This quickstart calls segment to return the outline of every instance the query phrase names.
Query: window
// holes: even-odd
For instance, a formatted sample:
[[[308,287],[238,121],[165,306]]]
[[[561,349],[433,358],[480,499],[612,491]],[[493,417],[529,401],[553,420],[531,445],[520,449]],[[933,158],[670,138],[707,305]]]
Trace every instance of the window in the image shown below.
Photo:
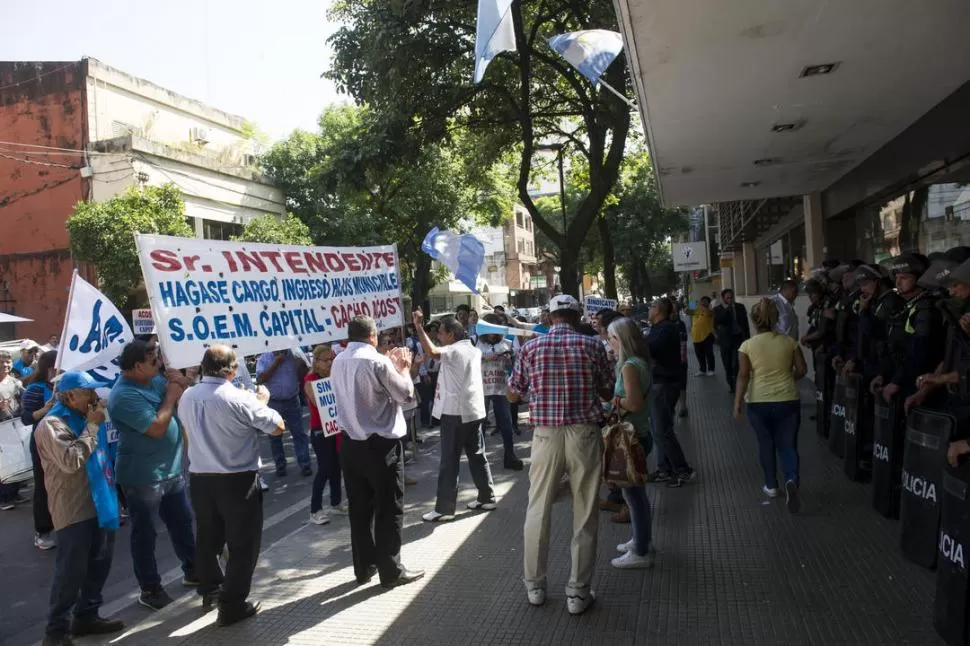
[[[517,211],[516,214],[516,223],[518,227],[523,228],[524,226],[523,215],[521,211]]]
[[[777,291],[783,281],[788,278],[807,278],[805,263],[806,252],[804,223],[788,231],[769,244],[757,248],[755,253],[757,286],[759,294],[769,294]]]
[[[525,228],[530,232],[534,231],[533,230],[533,224],[532,220],[530,216],[525,216],[524,221],[525,219]]]
[[[214,240],[228,240],[233,236],[237,236],[241,234],[244,227],[240,224],[223,222],[211,220],[203,220],[203,238]]]

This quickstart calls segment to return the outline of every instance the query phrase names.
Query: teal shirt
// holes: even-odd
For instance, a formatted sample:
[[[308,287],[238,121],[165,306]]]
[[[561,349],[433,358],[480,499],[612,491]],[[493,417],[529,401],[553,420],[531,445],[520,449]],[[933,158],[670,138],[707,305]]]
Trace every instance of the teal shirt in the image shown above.
[[[645,361],[637,356],[626,360],[623,365],[632,365],[637,369],[641,384],[641,392],[644,398],[644,406],[637,412],[627,412],[624,419],[632,424],[636,429],[641,437],[650,437],[648,399],[647,395],[651,386],[650,370]],[[622,366],[618,365],[617,367],[614,397],[626,397],[622,377]]]
[[[122,485],[137,485],[152,484],[181,475],[181,465],[183,449],[182,434],[178,423],[173,415],[164,436],[157,438],[148,437],[145,432],[156,420],[156,414],[165,397],[167,381],[160,375],[147,385],[142,385],[121,376],[109,395],[107,408],[108,414],[119,435],[115,472],[117,482]]]

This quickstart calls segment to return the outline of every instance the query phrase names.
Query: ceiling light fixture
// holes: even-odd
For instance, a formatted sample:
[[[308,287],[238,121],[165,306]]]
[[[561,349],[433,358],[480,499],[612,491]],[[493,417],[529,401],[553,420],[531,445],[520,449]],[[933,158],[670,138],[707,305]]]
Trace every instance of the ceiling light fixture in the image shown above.
[[[758,186],[762,183],[759,181],[746,181],[748,182],[743,182],[739,185],[743,188],[753,188]]]
[[[799,76],[803,78],[814,76],[832,74],[839,66],[841,62],[832,62],[823,64],[811,65],[805,67]]]

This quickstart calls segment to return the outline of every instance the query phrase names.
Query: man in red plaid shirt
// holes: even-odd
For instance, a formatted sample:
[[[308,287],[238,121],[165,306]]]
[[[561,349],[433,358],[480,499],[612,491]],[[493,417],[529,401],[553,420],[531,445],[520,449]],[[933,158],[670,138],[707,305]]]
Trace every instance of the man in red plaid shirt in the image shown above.
[[[595,599],[590,583],[594,571],[598,525],[598,499],[601,477],[603,447],[599,425],[602,414],[601,400],[612,396],[615,377],[600,339],[583,336],[574,330],[580,319],[580,304],[571,295],[559,295],[550,300],[549,309],[553,325],[548,333],[528,342],[520,352],[509,380],[509,400],[516,403],[525,392],[531,393],[530,416],[534,426],[529,498],[524,531],[524,571],[529,603],[538,606],[545,602],[549,530],[552,508],[563,472],[568,474],[573,501],[572,573],[566,589],[568,611],[574,615],[583,613]]]

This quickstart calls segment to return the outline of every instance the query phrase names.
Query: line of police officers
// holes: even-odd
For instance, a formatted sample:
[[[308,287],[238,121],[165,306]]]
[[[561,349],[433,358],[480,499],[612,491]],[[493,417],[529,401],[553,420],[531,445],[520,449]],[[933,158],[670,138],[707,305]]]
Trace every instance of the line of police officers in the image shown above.
[[[934,624],[948,643],[969,643],[970,592],[962,546],[970,539],[970,513],[967,499],[970,465],[962,466],[963,456],[970,453],[970,326],[970,247],[957,247],[931,257],[907,252],[883,264],[830,261],[815,269],[804,287],[812,302],[808,314],[810,328],[800,342],[814,353],[816,370],[817,428],[839,457],[845,457],[845,474],[854,480],[872,480],[874,508],[887,517],[901,517],[901,547],[908,558],[930,568],[940,563]],[[913,512],[912,499],[933,512]]]

